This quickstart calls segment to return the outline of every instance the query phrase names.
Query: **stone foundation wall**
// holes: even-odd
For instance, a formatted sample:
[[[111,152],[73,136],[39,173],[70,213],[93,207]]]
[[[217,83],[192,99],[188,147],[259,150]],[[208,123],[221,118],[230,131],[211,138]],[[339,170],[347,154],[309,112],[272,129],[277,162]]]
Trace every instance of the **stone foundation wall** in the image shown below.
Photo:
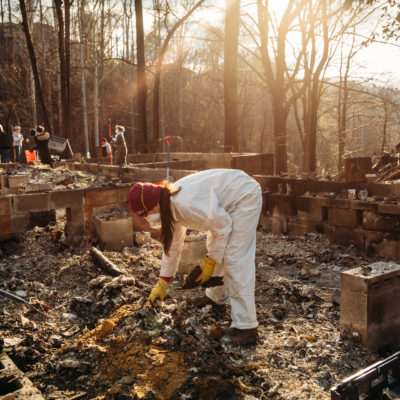
[[[260,219],[261,226],[274,232],[300,235],[310,232],[324,233],[331,241],[346,245],[351,244],[368,252],[375,253],[395,260],[400,259],[400,205],[384,203],[380,201],[362,201],[343,198],[349,188],[367,189],[370,194],[380,196],[400,197],[400,185],[366,184],[353,184],[337,182],[291,179],[270,176],[254,175],[261,185],[263,192],[263,209]],[[86,189],[0,196],[0,240],[6,240],[24,233],[28,226],[39,219],[44,223],[43,218],[54,219],[54,210],[65,209],[67,217],[66,233],[69,238],[78,240],[83,235],[92,235],[94,231],[93,227],[92,216],[96,208],[118,205],[128,209],[128,192],[134,182],[139,181],[155,182],[164,179],[166,169],[109,166],[97,164],[68,163],[69,169],[88,171],[94,173],[123,178],[127,183],[119,187],[90,188]],[[141,218],[133,217],[134,230],[149,230],[148,224]],[[172,174],[176,180],[194,172],[189,170],[173,170]]]
[[[372,254],[377,254],[393,260],[400,260],[400,205],[394,204],[386,204],[376,201],[366,201],[342,199],[319,196],[303,195],[293,195],[273,193],[264,190],[263,207],[260,222],[263,227],[276,233],[289,233],[295,235],[302,235],[310,232],[323,233],[332,241],[346,246],[351,244]]]

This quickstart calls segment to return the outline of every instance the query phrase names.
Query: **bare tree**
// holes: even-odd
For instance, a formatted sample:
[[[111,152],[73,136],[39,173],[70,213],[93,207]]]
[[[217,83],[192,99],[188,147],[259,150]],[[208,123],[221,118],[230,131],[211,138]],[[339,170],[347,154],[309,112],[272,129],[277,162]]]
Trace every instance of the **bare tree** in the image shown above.
[[[165,56],[168,49],[169,43],[171,39],[176,31],[194,12],[197,9],[206,1],[204,0],[200,0],[181,18],[176,22],[168,33],[166,37],[162,46],[161,50],[154,68],[154,83],[153,106],[153,127],[154,141],[157,142],[159,138],[159,123],[160,85],[162,66],[163,61]]]
[[[81,0],[79,6],[79,15],[78,17],[79,21],[80,43],[80,55],[81,77],[82,105],[83,111],[84,136],[85,148],[85,153],[88,157],[90,155],[89,146],[88,120],[88,115],[86,93],[86,85],[85,68],[86,70],[85,55],[84,30],[83,29],[85,14],[85,8],[86,0]]]
[[[298,72],[300,64],[296,64],[293,71],[289,74],[286,57],[286,41],[293,22],[298,16],[303,6],[302,2],[296,2],[296,0],[290,0],[276,29],[276,37],[275,42],[276,46],[273,61],[269,51],[270,29],[269,24],[270,24],[268,0],[257,0],[258,18],[258,25],[260,33],[260,46],[262,62],[266,78],[265,81],[268,86],[272,100],[274,127],[274,169],[276,174],[287,171],[287,129],[286,122],[290,108],[296,99],[294,96],[287,98],[290,86],[285,83],[285,76],[289,76],[290,81],[294,79]]]
[[[144,152],[147,152],[148,141],[147,122],[147,82],[145,64],[144,30],[143,27],[143,17],[142,0],[135,0],[136,29],[138,71],[137,78],[138,107],[139,115],[139,127],[142,139],[142,148]]]
[[[238,47],[238,42],[240,15],[240,0],[226,0],[225,32],[224,61],[224,94],[225,116],[225,130],[224,139],[225,151],[238,152],[238,105],[237,82],[237,69]]]
[[[22,17],[22,21],[29,55],[32,69],[34,77],[36,94],[38,99],[41,106],[45,127],[50,130],[50,125],[49,121],[46,107],[44,99],[37,65],[36,56],[29,27],[28,17],[25,2],[24,0],[19,0],[20,8]]]

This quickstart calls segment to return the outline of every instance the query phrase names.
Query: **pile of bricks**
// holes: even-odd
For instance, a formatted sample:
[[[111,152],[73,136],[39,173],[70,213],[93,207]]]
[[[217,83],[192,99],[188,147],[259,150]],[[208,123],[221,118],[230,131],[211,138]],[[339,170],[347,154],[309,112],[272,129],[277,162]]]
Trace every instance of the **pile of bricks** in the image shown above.
[[[51,182],[30,182],[28,175],[24,174],[8,175],[4,174],[0,176],[1,191],[1,195],[6,195],[11,194],[13,195],[27,193],[45,191],[52,190],[54,186]]]

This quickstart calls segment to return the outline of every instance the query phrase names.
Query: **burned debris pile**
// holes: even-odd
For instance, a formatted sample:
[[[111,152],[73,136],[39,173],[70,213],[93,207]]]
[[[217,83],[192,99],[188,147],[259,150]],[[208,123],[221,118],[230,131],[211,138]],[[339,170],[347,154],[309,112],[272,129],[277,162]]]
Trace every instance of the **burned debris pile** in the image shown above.
[[[21,164],[10,164],[10,166],[0,168],[1,178],[1,195],[12,194],[20,194],[53,190],[63,190],[80,189],[90,187],[97,187],[115,185],[121,181],[117,178],[112,178],[101,175],[78,171],[72,171],[65,166],[61,166],[52,169],[48,166],[43,164],[32,164],[27,165]]]
[[[154,307],[148,302],[148,295],[157,279],[163,245],[152,239],[117,252],[104,250],[103,255],[120,270],[116,276],[105,272],[93,259],[93,242],[87,238],[73,248],[62,240],[54,240],[54,229],[63,230],[62,221],[58,221],[59,227],[32,228],[19,242],[10,241],[1,243],[0,273],[1,279],[0,289],[20,296],[27,301],[45,307],[46,317],[25,305],[0,296],[2,349],[41,392],[45,399],[59,400],[64,399],[242,399],[328,399],[330,387],[355,371],[376,361],[376,356],[362,349],[357,332],[349,332],[346,338],[340,337],[338,317],[340,273],[356,266],[371,264],[372,259],[366,258],[353,247],[344,248],[331,244],[323,237],[315,234],[299,237],[288,237],[258,232],[256,297],[260,327],[258,345],[245,347],[223,346],[218,340],[230,323],[229,310],[214,310],[210,305],[198,310],[191,299],[203,292],[201,288],[182,290],[185,275],[179,275],[172,281],[169,296]]]
[[[394,150],[392,153],[386,152],[382,153],[379,157],[373,157],[372,173],[373,172],[372,176],[376,182],[392,182],[400,180],[400,153],[395,154]]]

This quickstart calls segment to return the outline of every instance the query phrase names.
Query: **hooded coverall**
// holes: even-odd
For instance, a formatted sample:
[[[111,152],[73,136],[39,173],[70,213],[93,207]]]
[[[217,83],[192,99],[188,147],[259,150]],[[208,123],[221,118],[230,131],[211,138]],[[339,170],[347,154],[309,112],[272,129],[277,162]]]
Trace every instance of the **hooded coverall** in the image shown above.
[[[161,276],[174,276],[178,267],[179,257],[183,247],[187,228],[202,231],[208,231],[207,242],[208,256],[217,263],[214,272],[214,276],[224,276],[224,286],[206,289],[206,295],[220,305],[229,299],[231,304],[232,328],[245,329],[250,329],[258,326],[256,315],[254,294],[255,286],[255,262],[256,230],[262,205],[262,199],[260,186],[256,181],[241,170],[225,169],[212,169],[189,175],[176,182],[180,189],[176,196],[171,196],[171,210],[175,220],[174,227],[173,241],[168,256],[164,253],[162,257],[161,270]]]

